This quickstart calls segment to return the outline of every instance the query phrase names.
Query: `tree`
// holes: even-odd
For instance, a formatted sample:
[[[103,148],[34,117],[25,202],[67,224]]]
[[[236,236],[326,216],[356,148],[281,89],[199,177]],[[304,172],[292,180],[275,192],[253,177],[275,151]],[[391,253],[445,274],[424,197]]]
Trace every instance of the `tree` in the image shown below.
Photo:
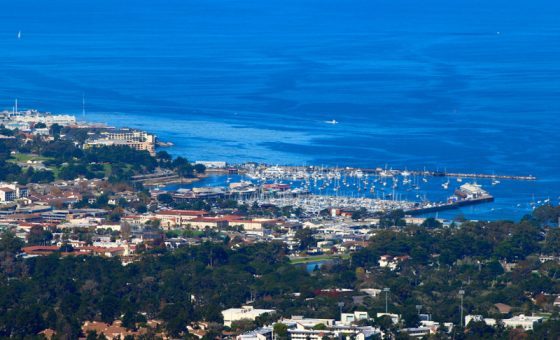
[[[164,322],[165,328],[170,335],[176,337],[180,336],[187,333],[187,326],[192,319],[192,307],[189,305],[177,303],[172,303],[165,305],[160,314],[160,316]]]
[[[354,220],[360,220],[364,219],[367,215],[367,209],[363,207],[362,207],[358,210],[353,212],[351,218]]]
[[[180,157],[178,157],[172,161],[172,166],[177,169],[188,164],[190,164],[186,158]]]
[[[257,327],[255,322],[253,320],[247,319],[240,319],[242,320],[233,321],[231,325],[231,329],[236,332],[239,333],[244,333],[253,330]]]
[[[158,151],[156,154],[156,159],[161,162],[166,163],[170,162],[172,159],[171,155],[166,151]]]
[[[177,173],[182,177],[189,178],[194,176],[194,167],[189,163],[182,165],[177,168]]]
[[[555,225],[559,222],[560,214],[560,206],[555,207],[549,204],[548,204],[537,207],[532,214],[535,219],[542,225],[546,225],[555,224]]]
[[[56,139],[58,139],[60,137],[61,129],[62,131],[62,126],[56,123],[55,123],[51,125],[50,130],[50,134]]]
[[[288,337],[288,327],[286,324],[280,323],[275,323],[273,327],[274,334],[279,338],[282,339],[287,339]]]
[[[195,170],[197,174],[204,174],[206,170],[206,166],[202,164],[195,164],[194,166],[194,170]]]
[[[174,202],[173,197],[172,195],[167,193],[162,193],[164,194],[160,194],[157,196],[157,200],[161,203],[166,204],[171,204]]]
[[[435,229],[440,228],[444,225],[441,222],[436,219],[432,217],[428,217],[430,218],[425,219],[421,226],[430,229]]]
[[[296,230],[295,239],[299,241],[299,249],[302,250],[308,249],[309,247],[314,245],[316,244],[316,240],[313,236],[314,232],[311,229],[307,228]]]
[[[4,231],[0,236],[0,252],[8,254],[14,256],[20,252],[24,244],[22,240],[14,235],[16,234],[9,231]]]
[[[73,246],[72,245],[68,243],[63,243],[59,249],[60,252],[73,252],[74,250]]]
[[[28,244],[33,245],[45,245],[52,240],[53,236],[51,232],[49,231],[44,230],[43,227],[39,226],[33,226],[30,230],[30,231],[27,237]]]
[[[560,229],[558,228],[549,228],[547,231],[543,247],[543,252],[550,254],[558,254],[560,251]]]

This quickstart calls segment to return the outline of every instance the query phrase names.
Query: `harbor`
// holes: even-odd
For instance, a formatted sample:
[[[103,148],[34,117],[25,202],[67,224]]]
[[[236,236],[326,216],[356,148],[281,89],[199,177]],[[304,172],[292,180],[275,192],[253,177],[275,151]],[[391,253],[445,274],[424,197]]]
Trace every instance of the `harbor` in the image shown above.
[[[235,167],[237,173],[232,173],[231,169],[209,177],[216,179],[214,184],[203,181],[185,186],[177,185],[164,186],[164,189],[172,192],[175,199],[186,200],[198,198],[217,199],[221,198],[235,200],[240,204],[250,205],[255,203],[266,206],[289,207],[300,209],[309,216],[322,214],[333,209],[350,212],[365,209],[372,214],[382,214],[401,209],[406,215],[420,215],[458,209],[464,207],[493,202],[495,197],[476,181],[476,177],[486,181],[485,186],[496,187],[502,177],[485,177],[481,174],[470,176],[457,176],[452,182],[449,178],[430,171],[413,171],[378,168],[371,172],[367,169],[345,168],[273,166],[245,165]],[[512,181],[514,176],[508,176]]]

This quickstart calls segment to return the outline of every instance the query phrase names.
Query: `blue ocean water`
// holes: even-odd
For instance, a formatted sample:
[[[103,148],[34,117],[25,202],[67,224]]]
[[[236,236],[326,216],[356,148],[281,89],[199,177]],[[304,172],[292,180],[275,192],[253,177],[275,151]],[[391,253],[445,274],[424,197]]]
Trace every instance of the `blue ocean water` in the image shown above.
[[[468,217],[488,219],[503,218],[517,219],[530,210],[529,202],[550,199],[557,203],[560,193],[560,99],[560,3],[553,1],[532,1],[430,0],[419,2],[407,0],[306,0],[260,1],[196,0],[130,1],[21,0],[0,2],[0,107],[10,108],[16,96],[23,107],[81,115],[82,94],[86,94],[86,119],[146,129],[177,145],[168,151],[196,160],[254,161],[285,164],[316,164],[347,166],[385,166],[503,174],[535,174],[540,180],[529,183],[503,181],[500,185],[488,188],[496,197],[495,203],[463,210]],[[449,193],[434,193],[436,200]],[[340,122],[334,125],[324,123],[334,119]]]

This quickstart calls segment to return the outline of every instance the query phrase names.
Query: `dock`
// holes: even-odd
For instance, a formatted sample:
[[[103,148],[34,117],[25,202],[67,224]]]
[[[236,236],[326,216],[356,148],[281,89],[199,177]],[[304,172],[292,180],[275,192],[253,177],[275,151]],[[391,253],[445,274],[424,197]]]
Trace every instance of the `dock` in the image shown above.
[[[406,210],[404,212],[405,214],[413,216],[422,214],[442,211],[449,210],[458,209],[464,206],[486,203],[494,201],[494,196],[488,195],[484,197],[468,199],[455,202],[436,204],[432,206],[426,207],[422,207]]]
[[[313,173],[327,173],[331,172],[350,173],[354,173],[358,171],[364,174],[373,175],[396,176],[404,174],[412,176],[427,177],[443,177],[473,179],[493,179],[497,180],[501,179],[505,180],[526,181],[533,181],[537,180],[537,177],[532,175],[514,175],[502,174],[472,173],[450,172],[444,171],[422,170],[388,169],[379,167],[373,168],[343,167],[323,167],[313,166],[309,167],[299,166],[276,166],[276,168],[281,169],[287,173]],[[247,174],[247,170],[243,170],[239,173]]]

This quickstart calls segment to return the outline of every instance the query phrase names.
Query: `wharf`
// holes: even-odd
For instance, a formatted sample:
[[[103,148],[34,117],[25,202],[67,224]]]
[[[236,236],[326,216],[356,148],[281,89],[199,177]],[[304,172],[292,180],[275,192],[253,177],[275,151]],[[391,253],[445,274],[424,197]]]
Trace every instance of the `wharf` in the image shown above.
[[[338,167],[322,167],[282,166],[276,166],[289,173],[300,172],[309,172],[327,173],[335,171],[336,172],[343,172],[350,173],[360,171],[365,174],[383,175],[397,176],[406,173],[413,176],[432,177],[442,177],[482,179],[498,179],[524,181],[533,181],[537,180],[537,177],[530,175],[506,175],[478,173],[465,173],[441,171],[419,170],[388,169],[379,167],[375,168],[358,168],[348,167],[344,168]],[[246,173],[246,170],[239,173]]]
[[[472,205],[490,202],[494,201],[494,197],[490,195],[488,195],[481,197],[462,200],[446,203],[437,204],[432,206],[427,206],[405,210],[404,213],[408,215],[417,215],[434,212],[457,209],[464,206]]]

